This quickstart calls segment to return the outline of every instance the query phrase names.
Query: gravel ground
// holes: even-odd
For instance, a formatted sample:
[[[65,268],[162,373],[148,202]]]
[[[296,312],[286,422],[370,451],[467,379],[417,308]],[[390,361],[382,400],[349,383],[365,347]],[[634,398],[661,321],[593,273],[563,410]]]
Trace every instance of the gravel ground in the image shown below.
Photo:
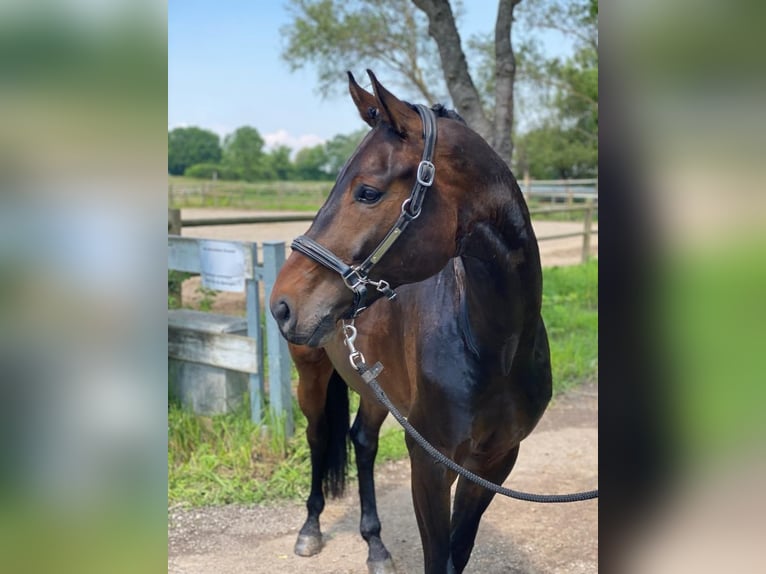
[[[213,507],[197,509],[170,508],[168,515],[168,571],[175,574],[216,573],[282,574],[366,572],[366,545],[358,532],[359,508],[355,486],[351,485],[344,499],[328,501],[321,519],[326,545],[319,555],[309,558],[297,557],[292,551],[297,533],[305,517],[304,504],[293,502],[271,505]],[[547,573],[576,574],[597,572],[597,501],[555,505],[537,505],[497,497],[485,514],[481,524],[472,558],[465,572],[487,574],[513,573],[518,574]],[[536,430],[523,442],[517,465],[505,485],[521,490],[547,493],[586,490],[597,485],[597,441],[598,387],[591,382],[561,397],[549,409]],[[399,574],[422,573],[422,552],[410,495],[408,460],[379,465],[375,472],[383,539],[392,554]]]

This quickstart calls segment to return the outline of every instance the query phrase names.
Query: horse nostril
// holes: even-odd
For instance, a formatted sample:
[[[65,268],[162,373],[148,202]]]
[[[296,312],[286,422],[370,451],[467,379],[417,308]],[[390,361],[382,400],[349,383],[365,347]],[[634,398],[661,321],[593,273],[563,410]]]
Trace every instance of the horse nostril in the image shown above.
[[[291,316],[291,311],[289,306],[284,299],[279,299],[272,307],[272,313],[274,317],[277,322],[281,326],[287,323]]]

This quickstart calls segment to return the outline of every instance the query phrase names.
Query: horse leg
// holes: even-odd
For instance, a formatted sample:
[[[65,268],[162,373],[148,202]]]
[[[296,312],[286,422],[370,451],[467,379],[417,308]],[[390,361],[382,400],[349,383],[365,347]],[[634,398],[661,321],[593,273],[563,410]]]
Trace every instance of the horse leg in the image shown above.
[[[411,483],[413,502],[422,543],[424,558],[424,574],[443,574],[448,571],[450,552],[450,487],[455,478],[455,474],[439,464],[407,435],[406,440],[411,462]],[[422,427],[417,421],[413,421],[413,426]]]
[[[310,447],[312,472],[310,494],[306,503],[308,516],[299,533],[294,549],[295,553],[301,556],[312,556],[321,551],[323,542],[319,521],[319,517],[324,508],[325,503],[324,482],[332,493],[337,495],[342,488],[342,479],[345,468],[345,436],[332,436],[343,434],[343,415],[339,412],[335,422],[327,415],[331,407],[330,403],[339,396],[341,391],[345,396],[345,428],[348,429],[348,400],[344,383],[333,369],[332,365],[323,350],[291,346],[291,353],[299,373],[298,398],[300,407],[307,419],[306,435]],[[336,458],[344,458],[341,462],[327,460],[333,457],[333,450]],[[333,480],[327,474],[334,471],[336,475]],[[344,409],[343,400],[340,401],[339,410]],[[337,477],[337,472],[341,472],[341,479]]]
[[[359,492],[361,507],[360,534],[368,544],[368,554],[367,565],[370,574],[394,574],[395,570],[391,557],[380,537],[381,526],[377,511],[374,482],[374,463],[378,448],[378,442],[380,427],[388,413],[386,409],[375,403],[361,399],[360,407],[350,432],[355,451],[358,474]]]
[[[460,476],[456,489],[451,524],[450,551],[453,569],[454,573],[462,573],[468,561],[473,548],[481,517],[496,494]],[[467,465],[469,469],[490,481],[500,484],[506,479],[515,464],[519,449],[518,445],[498,461],[488,465],[477,463],[475,459]]]

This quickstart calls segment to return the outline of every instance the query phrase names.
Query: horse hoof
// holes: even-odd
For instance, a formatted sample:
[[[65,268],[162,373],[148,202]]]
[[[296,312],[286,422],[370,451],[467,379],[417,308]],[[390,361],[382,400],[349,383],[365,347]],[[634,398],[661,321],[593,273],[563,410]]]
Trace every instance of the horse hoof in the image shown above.
[[[294,548],[295,555],[296,554],[303,557],[308,557],[317,554],[321,551],[323,544],[321,535],[316,536],[300,534],[299,535]]]
[[[367,562],[368,570],[368,574],[397,574],[392,558],[390,556],[384,560],[373,562],[369,561]]]

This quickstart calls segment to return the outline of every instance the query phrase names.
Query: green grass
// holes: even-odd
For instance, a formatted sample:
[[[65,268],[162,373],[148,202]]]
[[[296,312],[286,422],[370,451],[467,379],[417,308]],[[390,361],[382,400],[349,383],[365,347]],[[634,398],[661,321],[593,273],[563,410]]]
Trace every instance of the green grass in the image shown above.
[[[169,176],[169,207],[177,208],[188,207],[231,207],[258,210],[279,210],[316,211],[322,206],[334,183],[328,181],[276,181],[266,182],[214,181],[175,176]]]
[[[580,382],[598,379],[598,260],[592,260],[585,264],[573,266],[548,268],[544,270],[544,281],[542,313],[548,333],[551,353],[554,393],[558,393]]]
[[[304,500],[310,489],[309,451],[305,438],[306,421],[299,409],[295,408],[296,432],[293,438],[287,439],[283,436],[268,436],[250,422],[247,404],[237,413],[212,417],[200,417],[188,412],[171,402],[168,411],[168,503],[194,506],[233,503],[254,503],[285,499]],[[592,261],[585,265],[544,269],[544,295],[543,312],[549,335],[553,365],[554,392],[559,392],[580,382],[596,379],[598,374],[597,335],[598,261]],[[377,461],[398,460],[407,456],[402,429],[392,428],[381,433]],[[358,395],[351,393],[350,402],[353,413],[358,406]],[[357,470],[351,465],[350,478],[354,478]]]

